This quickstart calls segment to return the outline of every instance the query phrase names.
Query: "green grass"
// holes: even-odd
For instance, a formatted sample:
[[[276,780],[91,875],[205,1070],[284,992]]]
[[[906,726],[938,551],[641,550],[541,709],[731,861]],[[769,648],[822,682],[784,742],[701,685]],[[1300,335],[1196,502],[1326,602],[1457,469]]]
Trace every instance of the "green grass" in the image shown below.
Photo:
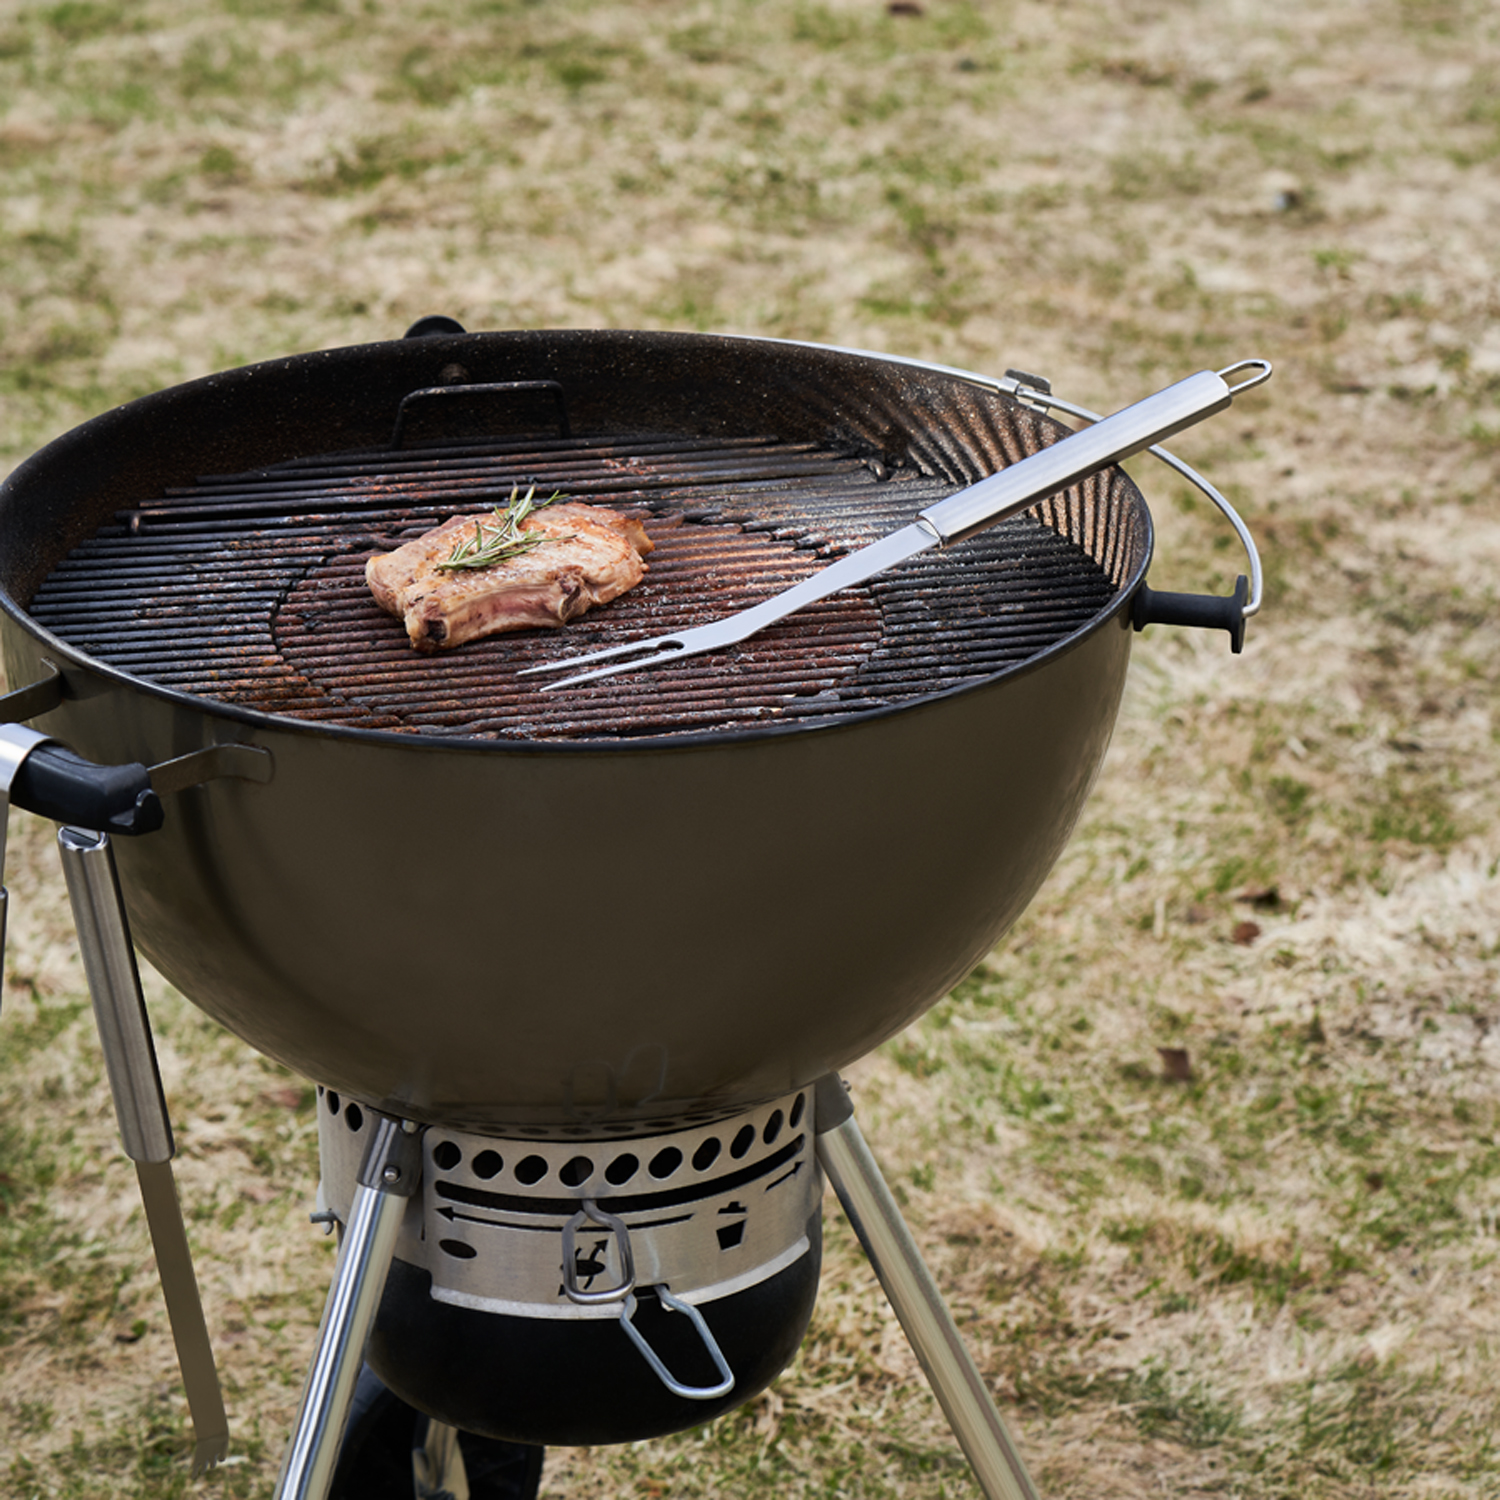
[[[1047,1496],[1225,1494],[1250,1500],[1485,1497],[1500,1493],[1492,1278],[1500,1245],[1496,739],[1500,355],[1492,335],[1500,35],[1491,8],[1471,0],[1201,8],[925,2],[920,17],[834,0],[674,6],[653,0],[265,0],[15,3],[0,7],[0,468],[112,404],[231,363],[396,335],[420,314],[447,311],[474,327],[678,327],[826,340],[986,370],[1036,369],[1069,398],[1105,410],[1191,371],[1258,354],[1276,362],[1274,382],[1174,444],[1243,510],[1264,550],[1268,602],[1239,661],[1210,637],[1155,626],[1140,638],[1114,750],[1073,844],[1009,942],[914,1027],[853,1071],[865,1126]],[[152,994],[182,1153],[183,1199],[230,1391],[238,1462],[194,1488],[184,1475],[187,1429],[128,1165],[119,1157],[50,850],[20,819],[11,839],[12,936],[0,1040],[0,1487],[31,1500],[270,1495],[327,1278],[329,1246],[304,1223],[316,1175],[310,1096],[172,996]],[[700,1432],[549,1458],[548,1496],[971,1496],[975,1491],[847,1229],[830,1206],[824,1285],[808,1343],[770,1393]],[[1157,525],[1154,587],[1227,591],[1245,564],[1213,509],[1143,458],[1132,460]],[[1168,1080],[1158,1047],[1187,1053],[1190,1077]]]

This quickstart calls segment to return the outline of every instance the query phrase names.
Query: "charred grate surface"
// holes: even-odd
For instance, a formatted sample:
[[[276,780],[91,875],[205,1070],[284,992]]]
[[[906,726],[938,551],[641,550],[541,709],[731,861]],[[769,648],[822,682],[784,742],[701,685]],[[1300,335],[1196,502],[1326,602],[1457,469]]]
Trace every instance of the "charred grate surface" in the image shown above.
[[[765,599],[835,558],[908,522],[917,510],[957,488],[950,480],[878,476],[860,460],[769,438],[701,439],[644,436],[518,439],[318,456],[243,474],[212,476],[119,513],[56,568],[29,605],[33,618],[77,649],[117,669],[170,688],[257,710],[364,729],[517,739],[595,739],[723,730],[775,722],[812,723],[914,698],[1017,665],[1087,625],[1114,601],[1131,552],[1112,522],[1110,480],[1099,478],[952,549],[926,557],[796,615],[731,651],[549,694],[515,672],[534,662],[703,623]],[[410,650],[401,623],[376,607],[363,582],[364,560],[458,513],[478,513],[505,500],[515,484],[643,512],[656,548],[642,585],[562,630],[519,631],[427,657]]]

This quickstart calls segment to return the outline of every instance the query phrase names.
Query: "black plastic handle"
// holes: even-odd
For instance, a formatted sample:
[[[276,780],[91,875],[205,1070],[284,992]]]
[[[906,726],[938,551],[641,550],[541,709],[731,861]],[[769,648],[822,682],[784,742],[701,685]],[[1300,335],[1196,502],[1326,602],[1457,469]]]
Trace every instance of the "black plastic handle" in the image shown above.
[[[1222,630],[1229,632],[1233,654],[1240,654],[1243,648],[1246,623],[1244,609],[1249,596],[1249,581],[1245,575],[1239,575],[1233,594],[1228,596],[1186,594],[1155,591],[1143,582],[1132,603],[1132,623],[1136,631],[1156,623]]]
[[[58,822],[112,834],[135,835],[156,831],[163,825],[164,813],[160,798],[152,788],[148,768],[140,763],[108,767],[85,760],[57,743],[37,744],[16,772],[9,796],[12,804]]]

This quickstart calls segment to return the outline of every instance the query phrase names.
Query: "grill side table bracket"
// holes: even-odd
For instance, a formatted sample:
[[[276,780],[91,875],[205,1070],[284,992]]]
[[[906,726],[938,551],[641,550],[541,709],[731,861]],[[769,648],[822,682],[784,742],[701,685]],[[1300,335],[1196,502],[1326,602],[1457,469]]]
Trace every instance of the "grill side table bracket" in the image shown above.
[[[1040,1500],[1016,1447],[926,1265],[858,1125],[843,1082],[833,1073],[818,1081],[815,1098],[818,1157],[987,1500]]]
[[[296,1424],[274,1500],[327,1500],[363,1359],[364,1350],[380,1304],[403,1217],[421,1178],[421,1132],[417,1124],[381,1115],[363,1159]]]

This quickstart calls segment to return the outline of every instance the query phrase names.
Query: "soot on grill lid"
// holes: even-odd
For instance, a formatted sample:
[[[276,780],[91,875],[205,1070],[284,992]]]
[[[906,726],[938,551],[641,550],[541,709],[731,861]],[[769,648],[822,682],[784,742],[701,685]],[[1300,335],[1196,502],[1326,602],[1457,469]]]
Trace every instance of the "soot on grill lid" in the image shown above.
[[[1095,478],[980,536],[821,602],[729,651],[548,694],[517,671],[538,661],[701,624],[754,604],[899,526],[959,486],[774,436],[685,438],[679,434],[551,434],[312,456],[238,474],[209,476],[122,510],[53,569],[29,605],[35,619],[73,646],[136,678],[241,707],[351,728],[526,740],[589,740],[721,732],[777,724],[809,726],[903,702],[1015,668],[1090,624],[1114,602],[1140,547],[1119,471]],[[364,584],[364,560],[459,513],[480,513],[508,499],[514,485],[640,511],[655,545],[646,579],[629,593],[564,628],[505,634],[429,657],[411,651],[401,623],[378,608]]]

